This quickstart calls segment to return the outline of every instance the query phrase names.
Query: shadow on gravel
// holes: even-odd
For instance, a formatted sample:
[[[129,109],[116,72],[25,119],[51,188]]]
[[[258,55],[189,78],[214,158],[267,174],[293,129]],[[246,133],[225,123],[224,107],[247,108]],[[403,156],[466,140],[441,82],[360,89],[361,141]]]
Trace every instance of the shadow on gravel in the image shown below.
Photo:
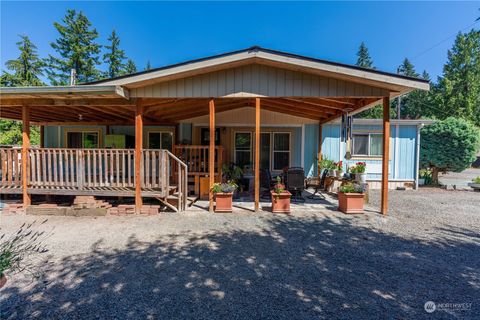
[[[443,311],[436,311],[435,316],[469,318],[479,314],[480,288],[480,274],[479,243],[473,239],[462,238],[426,243],[396,237],[353,225],[353,219],[308,218],[282,217],[272,221],[272,227],[257,233],[241,232],[202,234],[186,236],[170,235],[149,243],[141,243],[132,235],[126,250],[106,251],[93,248],[91,255],[73,255],[56,264],[45,263],[46,275],[58,274],[53,280],[37,282],[32,290],[23,293],[19,284],[12,284],[1,291],[1,319],[57,318],[100,319],[152,318],[157,319],[184,318],[207,319],[217,318],[232,319],[274,319],[351,318],[355,319],[388,318],[427,318],[432,316],[424,311],[425,301],[460,303],[472,303],[471,311],[457,311],[449,315]]]

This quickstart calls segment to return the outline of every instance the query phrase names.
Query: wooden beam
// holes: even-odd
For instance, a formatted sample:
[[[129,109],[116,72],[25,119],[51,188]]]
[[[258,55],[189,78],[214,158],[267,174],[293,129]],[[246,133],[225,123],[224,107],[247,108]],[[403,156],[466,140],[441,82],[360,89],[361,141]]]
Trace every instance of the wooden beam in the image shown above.
[[[301,101],[297,102],[285,99],[263,99],[262,104],[268,103],[272,105],[288,108],[289,110],[300,111],[305,111],[306,113],[319,114],[326,115],[327,116],[335,114],[338,111],[327,108],[320,106],[315,106],[309,105]]]
[[[388,180],[389,172],[388,174],[389,164],[389,152],[390,130],[390,104],[389,97],[383,97],[383,142],[382,165],[382,179],[381,202],[381,212],[383,215],[387,215],[388,207]]]
[[[213,97],[209,102],[209,127],[210,131],[209,152],[209,206],[209,210],[212,214],[214,208],[213,207],[213,192],[210,190],[215,182],[214,180],[215,176],[215,169],[214,167],[215,163],[214,159],[215,155],[215,105]]]
[[[135,152],[134,156],[135,164],[135,212],[140,215],[142,205],[143,203],[141,193],[142,178],[141,177],[141,168],[142,162],[141,162],[143,146],[143,114],[144,110],[142,105],[136,105],[135,124]]]
[[[305,113],[300,111],[296,111],[292,108],[289,109],[285,107],[281,107],[273,105],[271,105],[269,101],[268,103],[264,101],[262,103],[262,109],[263,109],[279,113],[286,114],[298,117],[305,118],[313,120],[318,120],[324,118],[320,115],[307,114]]]
[[[28,157],[28,151],[30,147],[30,116],[29,111],[30,111],[28,106],[23,106],[22,109],[22,170],[22,176],[23,198],[23,204],[25,208],[31,204],[31,199],[28,193],[28,179],[29,175],[28,174],[29,169],[28,162],[29,164]]]
[[[261,135],[260,128],[260,121],[261,111],[260,98],[255,98],[255,162],[254,166],[255,174],[255,212],[259,212],[260,190],[260,133]]]

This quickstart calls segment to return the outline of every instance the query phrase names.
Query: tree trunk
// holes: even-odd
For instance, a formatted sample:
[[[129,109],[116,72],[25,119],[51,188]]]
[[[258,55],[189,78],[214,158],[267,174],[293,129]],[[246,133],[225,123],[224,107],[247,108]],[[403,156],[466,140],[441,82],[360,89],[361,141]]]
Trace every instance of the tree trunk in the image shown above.
[[[432,184],[435,185],[439,185],[439,180],[438,176],[439,174],[439,169],[435,167],[433,167],[432,170]]]

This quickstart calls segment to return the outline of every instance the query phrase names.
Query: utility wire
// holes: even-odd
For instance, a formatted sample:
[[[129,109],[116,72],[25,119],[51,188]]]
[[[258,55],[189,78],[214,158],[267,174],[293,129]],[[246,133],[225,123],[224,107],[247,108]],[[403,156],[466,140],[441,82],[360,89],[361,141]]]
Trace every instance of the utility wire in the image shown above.
[[[439,46],[448,40],[454,37],[459,33],[457,32],[453,34],[442,40],[436,44],[430,47],[416,55],[411,58],[412,61],[428,52],[433,49]],[[476,20],[474,23],[460,30],[459,32],[465,31],[465,30],[470,28],[477,24],[480,20]]]

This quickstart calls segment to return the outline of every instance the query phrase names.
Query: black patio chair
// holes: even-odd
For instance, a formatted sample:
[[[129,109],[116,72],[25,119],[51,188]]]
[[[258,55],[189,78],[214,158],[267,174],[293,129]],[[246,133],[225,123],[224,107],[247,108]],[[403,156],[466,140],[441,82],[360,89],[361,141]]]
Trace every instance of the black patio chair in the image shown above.
[[[260,186],[263,190],[260,196],[263,200],[264,199],[270,198],[270,190],[272,190],[274,186],[275,182],[272,178],[270,171],[267,169],[260,169]]]
[[[304,202],[305,200],[302,195],[305,188],[305,178],[304,169],[299,167],[293,167],[289,168],[287,172],[286,185],[287,190],[292,193],[292,200],[297,201]]]
[[[307,179],[307,183],[306,187],[308,188],[313,187],[315,192],[311,195],[307,197],[310,199],[317,200],[325,200],[325,196],[320,191],[325,189],[325,183],[328,172],[328,170],[324,170],[322,174],[321,175],[320,180],[318,177]]]

